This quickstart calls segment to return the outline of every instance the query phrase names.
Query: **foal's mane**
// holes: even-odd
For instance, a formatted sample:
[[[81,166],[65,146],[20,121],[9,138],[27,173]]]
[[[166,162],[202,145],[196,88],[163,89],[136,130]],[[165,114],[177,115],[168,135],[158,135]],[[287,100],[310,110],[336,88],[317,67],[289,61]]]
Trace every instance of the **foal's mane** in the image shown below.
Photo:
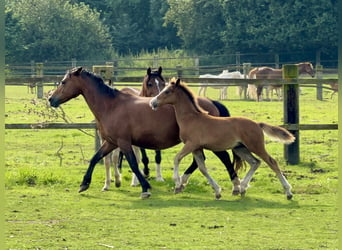
[[[195,108],[199,113],[203,113],[208,114],[208,112],[201,108],[199,104],[198,103],[198,99],[193,92],[185,83],[181,81],[179,85],[177,85],[187,96]],[[172,78],[170,82],[176,84],[176,79],[174,78]]]
[[[76,69],[73,69],[68,73],[73,74],[79,74],[82,78],[86,78],[87,77],[91,79],[94,84],[101,94],[105,95],[112,98],[116,97],[119,92],[117,89],[114,89],[105,84],[102,78],[96,75],[95,74],[84,69],[74,68]]]

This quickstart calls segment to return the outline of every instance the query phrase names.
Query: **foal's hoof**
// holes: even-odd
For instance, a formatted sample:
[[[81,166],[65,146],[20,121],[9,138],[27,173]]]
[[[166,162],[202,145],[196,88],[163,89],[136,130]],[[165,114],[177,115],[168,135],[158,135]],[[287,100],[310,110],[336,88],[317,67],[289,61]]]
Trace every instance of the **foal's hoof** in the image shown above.
[[[80,188],[78,192],[80,193],[87,190],[89,187],[89,185],[80,185]]]
[[[246,194],[246,190],[242,191],[241,190],[240,194],[242,198],[244,198]]]
[[[292,194],[288,194],[287,196],[287,200],[291,200],[293,196]]]
[[[175,187],[174,193],[176,194],[180,193],[184,190],[185,186],[183,185],[182,185],[178,187]]]
[[[151,193],[149,192],[143,192],[143,194],[142,192],[140,196],[142,199],[146,199],[150,197],[151,195]]]
[[[236,196],[240,194],[240,190],[233,190],[232,193],[233,196]]]
[[[102,188],[101,192],[102,190],[102,192],[109,191],[109,188],[105,187],[103,188]]]
[[[115,187],[119,188],[121,185],[121,183],[119,182],[115,182]]]
[[[216,200],[218,200],[223,196],[220,194],[216,194],[215,197]]]

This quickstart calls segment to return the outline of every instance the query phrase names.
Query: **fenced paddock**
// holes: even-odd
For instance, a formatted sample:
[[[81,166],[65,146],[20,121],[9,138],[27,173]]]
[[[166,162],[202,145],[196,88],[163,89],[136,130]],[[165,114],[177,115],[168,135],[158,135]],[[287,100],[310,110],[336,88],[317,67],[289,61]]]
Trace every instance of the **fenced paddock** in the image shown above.
[[[323,102],[316,99],[316,85],[301,83],[302,90],[299,98],[300,132],[300,164],[287,166],[283,156],[283,145],[267,140],[267,149],[277,160],[293,187],[294,201],[286,201],[275,175],[263,164],[254,177],[245,199],[230,196],[231,185],[225,170],[211,153],[206,153],[209,171],[223,188],[222,201],[214,201],[212,191],[200,173],[195,173],[183,194],[173,195],[172,167],[174,154],[180,149],[180,145],[164,151],[162,165],[165,183],[159,183],[151,179],[152,197],[148,200],[138,199],[140,190],[129,186],[130,176],[128,165],[124,162],[122,188],[100,193],[104,180],[104,170],[100,165],[95,168],[92,184],[87,192],[78,195],[78,188],[91,156],[94,152],[94,130],[93,117],[81,96],[61,106],[70,124],[66,124],[60,113],[54,115],[55,111],[47,107],[44,99],[38,99],[37,94],[27,93],[26,86],[16,86],[6,85],[6,128],[5,132],[6,188],[6,240],[8,248],[15,249],[39,248],[44,249],[62,248],[77,249],[133,248],[146,249],[156,248],[239,249],[259,248],[264,249],[337,249],[337,214],[336,199],[337,181],[337,96],[330,98],[330,90],[323,88]],[[283,103],[279,101],[259,102],[240,100],[233,87],[228,86],[228,100],[222,101],[234,116],[246,116],[252,119],[283,125]],[[208,97],[217,99],[217,90],[208,88]],[[136,86],[142,81],[140,77],[137,81],[116,83]],[[153,153],[149,151],[152,173],[154,178]],[[45,92],[55,87],[52,82],[43,87]],[[181,166],[182,171],[191,162],[188,157]],[[74,126],[69,129],[55,129],[50,126]],[[196,92],[199,82],[190,82]],[[318,126],[320,130],[311,130],[310,126]],[[81,125],[87,134],[78,130]],[[326,124],[333,126],[326,130]]]

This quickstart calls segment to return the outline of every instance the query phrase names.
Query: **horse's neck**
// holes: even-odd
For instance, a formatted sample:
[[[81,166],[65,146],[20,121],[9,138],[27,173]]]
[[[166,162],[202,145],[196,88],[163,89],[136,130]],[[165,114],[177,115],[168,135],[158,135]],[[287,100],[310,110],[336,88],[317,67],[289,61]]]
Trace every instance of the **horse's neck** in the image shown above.
[[[301,64],[299,64],[298,67],[298,74],[308,73],[306,71],[306,69],[305,65]]]
[[[96,85],[96,83],[88,82],[87,84],[87,88],[82,89],[82,94],[88,106],[97,120],[101,120],[103,116],[106,116],[108,108],[113,106],[112,104],[114,100],[115,101],[112,97],[111,99],[107,101],[106,99],[110,99],[108,97],[102,94],[101,93],[99,89]]]
[[[193,115],[197,115],[200,113],[192,102],[187,95],[183,92],[178,96],[176,103],[174,103],[174,107],[176,112],[176,116],[177,122],[181,122],[186,118],[192,117]]]

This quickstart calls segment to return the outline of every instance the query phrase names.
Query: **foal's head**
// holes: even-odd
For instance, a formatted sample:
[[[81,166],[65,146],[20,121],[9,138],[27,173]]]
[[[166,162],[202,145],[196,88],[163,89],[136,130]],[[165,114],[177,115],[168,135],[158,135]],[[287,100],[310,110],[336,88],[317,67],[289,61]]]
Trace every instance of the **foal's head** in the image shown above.
[[[147,73],[144,79],[142,89],[141,95],[144,96],[148,97],[152,97],[157,95],[164,89],[165,85],[165,81],[162,75],[162,67],[158,67],[160,68],[156,71],[152,71],[151,68],[149,68],[147,69]]]
[[[75,68],[70,71],[67,71],[67,72],[60,83],[58,85],[56,91],[55,89],[49,99],[50,105],[53,107],[57,107],[61,104],[81,94],[81,91],[77,83],[83,70],[82,67],[78,67],[80,68]]]
[[[193,93],[185,83],[182,83],[180,79],[178,78],[179,79],[172,78],[169,84],[156,96],[150,101],[150,105],[152,109],[156,110],[157,108],[166,104],[172,104],[181,103],[182,105],[186,105],[190,103],[194,106],[197,111],[203,113],[208,113],[202,109],[199,105],[196,98]]]

